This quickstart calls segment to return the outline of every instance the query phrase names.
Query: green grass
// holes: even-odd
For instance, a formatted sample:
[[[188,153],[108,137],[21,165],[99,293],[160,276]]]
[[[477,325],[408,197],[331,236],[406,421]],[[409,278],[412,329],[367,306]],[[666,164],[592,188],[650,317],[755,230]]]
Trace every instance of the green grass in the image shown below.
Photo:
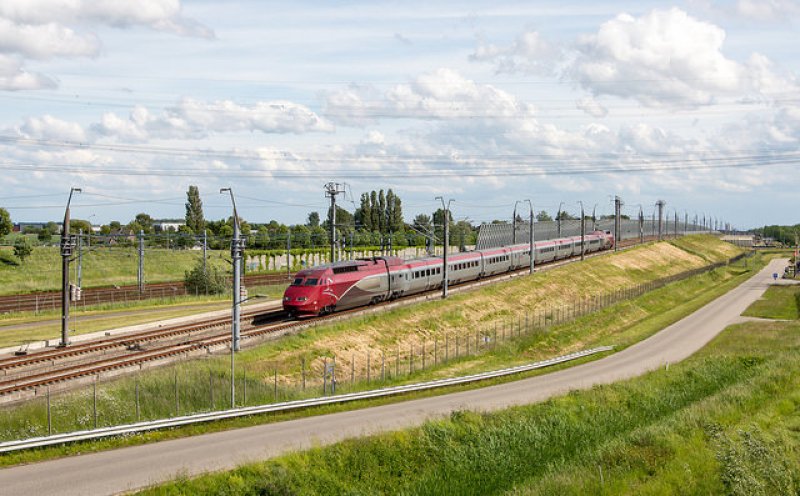
[[[148,300],[131,304],[115,304],[110,311],[90,308],[86,311],[72,312],[70,327],[72,336],[136,325],[211,311],[229,308],[230,303],[221,299],[190,297],[176,297],[156,301]],[[54,312],[49,312],[45,315],[20,317],[17,313],[14,318],[0,318],[0,347],[19,346],[30,342],[60,338],[61,322],[53,320],[59,316]],[[24,327],[18,326],[25,323]]]
[[[417,356],[415,372],[409,377],[407,355],[403,357],[399,377],[395,377],[393,357],[390,361],[388,384],[429,379],[491,369],[550,357],[574,349],[585,349],[597,344],[616,344],[623,347],[650,335],[727,291],[747,278],[760,265],[751,260],[746,271],[742,265],[732,266],[676,283],[579,319],[575,322],[549,327],[547,332],[538,332],[502,342],[498,346],[486,348],[476,357],[453,360],[446,365],[431,368],[433,343],[428,342],[427,369],[420,371],[421,361]],[[238,354],[238,403],[243,403],[244,380],[247,384],[249,404],[274,401],[273,370],[279,370],[278,399],[287,399],[320,395],[322,387],[318,375],[310,372],[312,359],[334,351],[339,356],[341,392],[349,390],[349,369],[347,360],[354,351],[330,346],[344,334],[358,336],[378,315],[359,322],[345,322],[329,328],[315,328]],[[213,384],[214,406],[218,408],[228,404],[229,364],[226,356],[148,371],[139,376],[143,419],[207,410],[212,406],[209,383]],[[0,464],[17,463],[82,451],[101,449],[260,423],[286,417],[261,416],[229,422],[214,423],[126,438],[107,440],[91,445],[84,443],[29,452],[0,459]],[[134,378],[130,377],[100,385],[100,426],[135,420],[133,404]],[[45,434],[43,400],[5,409],[0,424],[0,437],[6,439]],[[80,391],[53,400],[58,405],[53,416],[56,431],[86,428],[91,420],[89,391]],[[297,386],[300,381],[300,357],[306,358],[308,367],[308,389],[304,394]],[[357,383],[353,389],[365,389],[363,355],[357,356]],[[373,380],[379,376],[378,355],[373,354]],[[179,379],[179,401],[176,409],[174,385],[176,375]],[[297,415],[312,415],[321,410],[314,410]],[[339,408],[356,408],[351,405]]]
[[[800,317],[800,285],[794,286],[775,285],[768,288],[761,299],[757,301],[742,314],[746,316],[775,319],[791,320]]]
[[[13,294],[56,290],[60,288],[62,264],[58,247],[35,247],[31,256],[23,262],[19,262],[8,249],[0,250],[0,294]],[[138,255],[136,249],[128,247],[94,247],[85,249],[82,261],[82,287],[135,285],[137,281]],[[148,248],[145,254],[145,277],[147,282],[157,282],[183,280],[185,271],[191,269],[202,257],[202,252],[191,250],[172,250]],[[229,265],[223,260],[230,255],[225,251],[209,251],[209,263],[226,271]],[[72,262],[72,281],[76,280],[77,262]]]
[[[632,380],[570,394],[538,404],[485,414],[458,411],[448,419],[428,422],[419,428],[353,440],[296,453],[265,462],[246,465],[235,470],[171,483],[148,490],[142,494],[495,494],[745,494],[749,495],[794,494],[800,489],[800,327],[796,323],[748,323],[728,329],[702,351],[686,361]]]

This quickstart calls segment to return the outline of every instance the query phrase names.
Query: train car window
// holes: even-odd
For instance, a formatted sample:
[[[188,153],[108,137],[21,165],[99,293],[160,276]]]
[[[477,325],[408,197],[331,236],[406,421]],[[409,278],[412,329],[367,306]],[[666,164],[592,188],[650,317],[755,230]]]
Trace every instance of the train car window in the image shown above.
[[[317,285],[318,281],[318,279],[316,278],[310,278],[306,280],[305,285],[306,286],[313,286]]]
[[[431,273],[430,269],[427,269],[426,272],[426,276],[430,276],[431,274]]]
[[[303,278],[301,277],[297,277],[299,278],[295,278],[292,284],[294,286],[301,286],[303,282]]]

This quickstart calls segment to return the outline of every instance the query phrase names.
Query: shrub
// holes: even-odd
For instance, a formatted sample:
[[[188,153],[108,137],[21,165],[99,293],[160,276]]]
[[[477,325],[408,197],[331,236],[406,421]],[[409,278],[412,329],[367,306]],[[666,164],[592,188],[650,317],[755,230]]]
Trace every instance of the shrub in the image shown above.
[[[191,271],[186,271],[184,281],[187,293],[192,294],[223,294],[227,289],[229,284],[227,278],[224,273],[217,268],[208,265],[204,273],[202,261],[199,261]]]
[[[16,257],[20,259],[22,262],[32,253],[33,249],[32,245],[29,242],[24,236],[20,236],[22,237],[18,237],[14,244],[14,253]]]

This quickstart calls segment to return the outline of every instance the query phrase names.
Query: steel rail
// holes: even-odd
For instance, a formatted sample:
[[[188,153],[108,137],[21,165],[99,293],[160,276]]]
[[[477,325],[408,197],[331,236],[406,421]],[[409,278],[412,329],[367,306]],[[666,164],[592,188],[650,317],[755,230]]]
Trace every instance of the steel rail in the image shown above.
[[[97,352],[138,343],[152,341],[226,325],[230,323],[230,317],[220,317],[200,322],[176,325],[158,329],[149,330],[74,344],[66,348],[46,349],[21,356],[16,356],[0,359],[0,371],[29,365]],[[267,315],[257,311],[249,311],[242,316],[246,318],[258,315]],[[281,314],[282,311],[267,313],[271,315]]]
[[[143,432],[161,429],[268,413],[282,412],[332,404],[338,404],[368,399],[386,397],[464,384],[513,375],[548,367],[596,354],[614,350],[614,346],[603,346],[552,358],[547,360],[488,372],[463,376],[347,394],[248,407],[244,407],[157,420],[75,432],[10,441],[0,442],[0,454],[27,449]]]

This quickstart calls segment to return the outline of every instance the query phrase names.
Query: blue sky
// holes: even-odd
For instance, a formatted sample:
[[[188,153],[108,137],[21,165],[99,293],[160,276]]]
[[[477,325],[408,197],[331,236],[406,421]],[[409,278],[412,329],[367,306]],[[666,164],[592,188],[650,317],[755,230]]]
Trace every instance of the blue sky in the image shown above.
[[[157,217],[183,217],[186,188],[199,185],[208,218],[229,216],[229,204],[218,188],[232,186],[243,216],[251,221],[303,222],[309,210],[325,211],[324,183],[347,182],[355,202],[362,191],[393,188],[404,201],[406,220],[437,207],[436,195],[454,199],[454,216],[478,222],[510,217],[515,200],[532,199],[537,208],[554,212],[561,202],[575,214],[578,200],[610,214],[613,195],[622,196],[627,213],[650,212],[658,199],[666,199],[668,211],[714,216],[741,227],[798,222],[795,187],[800,129],[797,37],[798,1],[578,2],[301,2],[284,3],[153,0],[102,2],[87,0],[5,0],[0,7],[0,167],[3,173],[0,201],[16,221],[59,219],[70,185],[86,192],[75,199],[73,215],[97,223],[128,221],[140,210]]]

